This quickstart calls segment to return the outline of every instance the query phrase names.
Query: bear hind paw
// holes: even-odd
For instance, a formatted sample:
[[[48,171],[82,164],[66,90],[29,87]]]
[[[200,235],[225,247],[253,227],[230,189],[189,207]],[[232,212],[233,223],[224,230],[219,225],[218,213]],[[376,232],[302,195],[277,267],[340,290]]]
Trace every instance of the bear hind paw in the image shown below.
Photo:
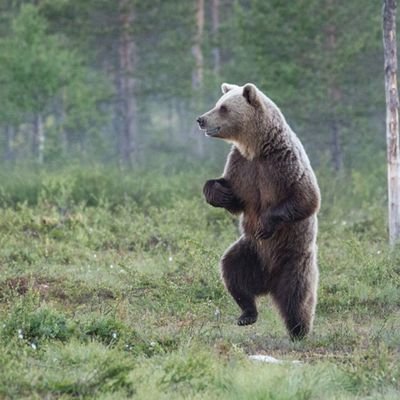
[[[254,324],[257,320],[257,316],[258,318],[257,312],[254,312],[244,311],[240,317],[238,318],[237,323],[240,326],[244,326]]]

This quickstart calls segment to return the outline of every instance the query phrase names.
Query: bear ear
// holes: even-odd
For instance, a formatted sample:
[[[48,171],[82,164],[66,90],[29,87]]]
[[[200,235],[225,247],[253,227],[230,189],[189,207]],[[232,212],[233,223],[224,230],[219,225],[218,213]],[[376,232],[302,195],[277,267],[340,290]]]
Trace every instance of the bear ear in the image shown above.
[[[243,95],[249,104],[253,106],[257,106],[259,104],[259,100],[256,86],[254,84],[248,83],[243,88]]]
[[[223,94],[224,94],[233,89],[238,87],[238,86],[233,84],[223,83],[221,86],[221,90]]]

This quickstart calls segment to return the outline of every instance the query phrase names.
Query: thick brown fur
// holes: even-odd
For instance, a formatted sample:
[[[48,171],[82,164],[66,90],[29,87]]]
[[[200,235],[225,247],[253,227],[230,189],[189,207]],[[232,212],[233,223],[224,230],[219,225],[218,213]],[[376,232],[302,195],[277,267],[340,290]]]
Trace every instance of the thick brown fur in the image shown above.
[[[317,213],[320,206],[320,194],[316,178],[302,144],[291,129],[277,106],[251,83],[241,87],[234,85],[222,84],[222,90],[224,94],[213,109],[198,118],[198,123],[208,136],[217,137],[233,143],[222,178],[207,181],[203,190],[207,202],[215,207],[222,207],[232,213],[240,215],[241,237],[227,249],[221,260],[222,276],[226,287],[243,312],[238,321],[238,325],[248,325],[257,321],[256,296],[270,294],[277,305],[292,339],[301,339],[311,331],[317,298],[318,270],[316,260]]]

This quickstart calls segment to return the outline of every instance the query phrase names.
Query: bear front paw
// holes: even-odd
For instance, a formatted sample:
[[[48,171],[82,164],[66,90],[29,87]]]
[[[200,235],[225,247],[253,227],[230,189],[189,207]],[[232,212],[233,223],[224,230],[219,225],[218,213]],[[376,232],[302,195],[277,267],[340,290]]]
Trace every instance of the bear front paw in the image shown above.
[[[277,220],[272,217],[268,217],[266,218],[260,222],[257,230],[255,233],[255,238],[258,240],[264,240],[268,239],[273,236],[279,224]]]
[[[210,180],[205,183],[203,190],[204,195],[207,202],[211,205],[215,207],[228,207],[232,201],[234,197],[232,191],[229,187],[223,185],[216,180]]]

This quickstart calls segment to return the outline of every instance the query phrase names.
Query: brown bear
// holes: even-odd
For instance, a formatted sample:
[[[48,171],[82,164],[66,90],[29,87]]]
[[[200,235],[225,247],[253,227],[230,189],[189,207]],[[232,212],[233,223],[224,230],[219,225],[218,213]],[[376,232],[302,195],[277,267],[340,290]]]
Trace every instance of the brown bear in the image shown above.
[[[221,261],[222,276],[226,287],[243,312],[237,321],[239,325],[255,324],[257,317],[256,296],[270,294],[279,309],[292,339],[302,339],[312,328],[317,298],[318,272],[316,260],[317,213],[320,206],[320,193],[316,178],[304,149],[296,134],[292,131],[278,107],[253,84],[247,84],[242,87],[223,83],[222,88],[223,95],[218,101],[215,107],[197,119],[200,128],[210,137],[222,139],[233,144],[221,178],[206,181],[203,191],[206,201],[214,207],[221,207],[235,214],[240,214],[241,237],[226,250]]]

